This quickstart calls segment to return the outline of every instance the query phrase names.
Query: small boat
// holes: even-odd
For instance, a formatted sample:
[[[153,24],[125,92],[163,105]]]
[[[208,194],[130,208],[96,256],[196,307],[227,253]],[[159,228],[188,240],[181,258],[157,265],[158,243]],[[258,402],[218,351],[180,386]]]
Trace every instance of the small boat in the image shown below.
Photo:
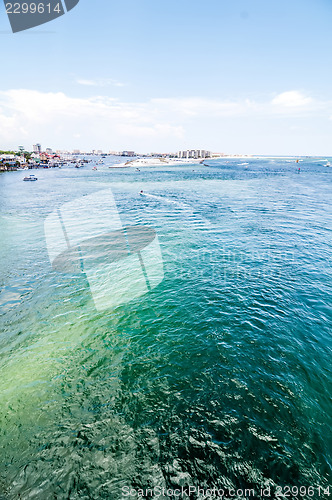
[[[27,176],[23,178],[23,181],[37,181],[38,179],[34,174],[30,174],[30,176]]]
[[[327,167],[331,167],[331,165],[329,161],[327,161],[327,163],[323,166]]]

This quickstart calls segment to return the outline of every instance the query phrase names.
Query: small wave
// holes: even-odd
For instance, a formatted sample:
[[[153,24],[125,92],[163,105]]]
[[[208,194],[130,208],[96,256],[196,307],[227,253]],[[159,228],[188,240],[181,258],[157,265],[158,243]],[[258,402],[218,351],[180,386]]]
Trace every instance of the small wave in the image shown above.
[[[0,295],[0,314],[6,312],[12,308],[16,306],[21,303],[23,297],[29,293],[32,289],[32,287],[28,285],[16,286],[6,286],[1,290]]]
[[[193,222],[197,222],[199,218],[199,220],[209,226],[213,226],[213,224],[209,220],[202,216],[194,212],[193,208],[189,205],[185,203],[173,200],[173,199],[167,197],[163,197],[156,195],[155,195],[148,193],[141,193],[141,195],[142,195],[149,198],[155,199],[164,203],[168,203],[176,206],[182,209],[182,212],[186,213],[192,220]]]

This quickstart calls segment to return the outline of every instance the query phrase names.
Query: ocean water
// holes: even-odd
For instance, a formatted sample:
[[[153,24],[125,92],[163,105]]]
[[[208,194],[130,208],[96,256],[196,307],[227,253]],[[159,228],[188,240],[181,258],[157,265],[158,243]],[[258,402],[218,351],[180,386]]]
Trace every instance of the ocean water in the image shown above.
[[[145,167],[137,170],[109,169],[110,158],[94,172],[90,163],[82,169],[68,168],[37,171],[38,183],[23,183],[24,172],[0,173],[0,443],[0,499],[95,499],[152,498],[145,490],[154,488],[158,498],[179,498],[173,491],[184,487],[184,498],[214,498],[197,491],[214,487],[225,492],[224,498],[275,498],[278,491],[285,495],[278,498],[329,498],[331,479],[331,449],[332,203],[332,169],[324,166],[326,160],[304,158],[299,164],[282,159],[240,159],[208,161],[209,166]],[[158,235],[164,266],[164,280],[147,294],[113,308],[97,311],[85,275],[64,274],[51,269],[44,232],[44,219],[64,203],[111,188],[123,224],[150,225]]]

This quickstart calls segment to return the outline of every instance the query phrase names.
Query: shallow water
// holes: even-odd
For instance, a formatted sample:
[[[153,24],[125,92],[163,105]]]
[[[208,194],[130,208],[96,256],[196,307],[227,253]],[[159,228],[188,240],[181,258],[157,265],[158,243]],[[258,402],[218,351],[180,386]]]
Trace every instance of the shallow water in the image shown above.
[[[0,498],[11,499],[124,499],[126,488],[183,487],[254,489],[254,498],[261,498],[259,489],[270,486],[272,499],[277,486],[314,486],[314,496],[305,493],[300,498],[329,498],[319,488],[331,482],[331,439],[332,211],[332,170],[316,160],[304,159],[299,165],[279,159],[209,161],[209,167],[197,166],[143,168],[139,171],[108,169],[108,161],[93,172],[90,164],[82,169],[38,170],[38,183],[22,183],[23,172],[0,173],[0,219],[1,241],[0,266],[0,365],[1,389],[0,422],[1,450]],[[107,188],[112,189],[123,224],[148,224],[156,229],[163,255],[164,281],[149,293],[116,308],[97,312],[85,275],[64,275],[51,269],[44,234],[44,218],[65,203]],[[192,490],[190,498],[201,498]]]

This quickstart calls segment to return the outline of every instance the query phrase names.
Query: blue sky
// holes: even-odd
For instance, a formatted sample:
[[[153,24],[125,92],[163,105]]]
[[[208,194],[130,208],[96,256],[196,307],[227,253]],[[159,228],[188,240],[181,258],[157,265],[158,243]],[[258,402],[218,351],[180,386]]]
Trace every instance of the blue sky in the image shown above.
[[[332,155],[332,95],[331,86],[332,30],[332,2],[328,0],[206,0],[200,3],[196,0],[140,1],[80,0],[78,6],[64,16],[41,27],[13,35],[3,5],[0,11],[0,40],[2,44],[2,76],[0,82],[0,148],[17,148],[21,143],[29,150],[36,141],[54,149],[111,150],[134,149],[139,152],[164,151],[191,148],[206,148],[220,153]]]

